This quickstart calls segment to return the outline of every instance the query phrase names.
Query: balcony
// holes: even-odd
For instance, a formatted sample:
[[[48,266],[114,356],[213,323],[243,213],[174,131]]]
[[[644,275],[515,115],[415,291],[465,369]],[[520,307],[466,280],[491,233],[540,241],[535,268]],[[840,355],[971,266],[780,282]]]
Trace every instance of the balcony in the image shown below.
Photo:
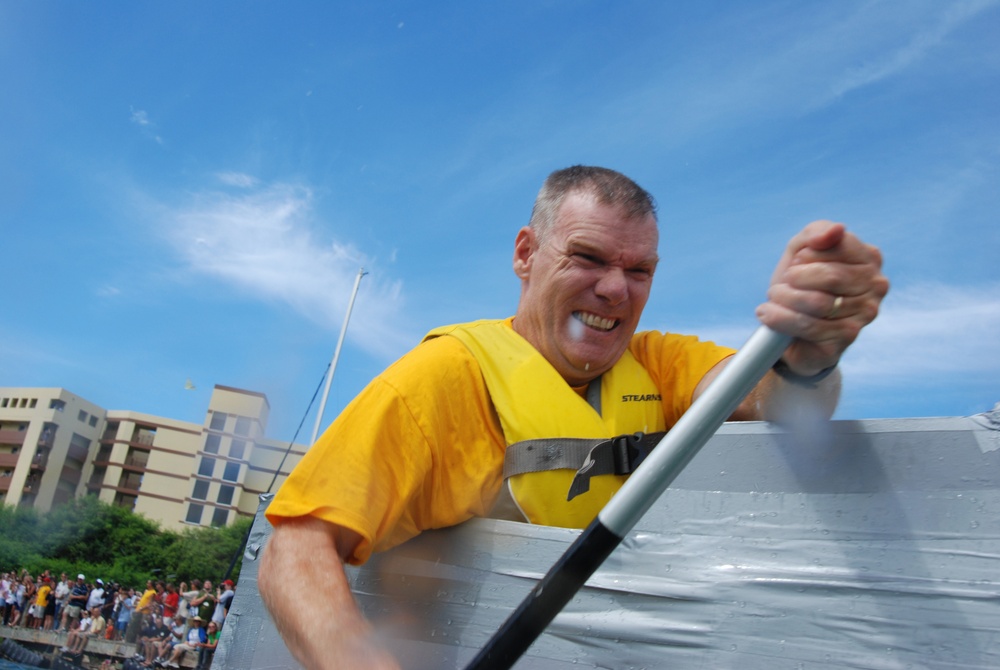
[[[0,469],[13,468],[17,466],[20,454],[14,453],[15,454],[7,453],[0,453]]]
[[[73,468],[64,466],[60,474],[60,481],[67,482],[73,486],[77,486],[81,480],[82,474],[80,470],[73,469]]]
[[[76,444],[70,444],[67,453],[67,458],[70,459],[75,460],[81,463],[86,462],[89,450],[87,446]]]
[[[8,476],[6,477],[0,477],[0,493],[5,493],[9,491],[12,479],[12,478]]]
[[[32,458],[31,465],[31,469],[37,471],[43,471],[47,468],[48,454],[37,454]]]
[[[141,485],[142,481],[141,477],[136,478],[130,477],[122,477],[118,485],[115,489],[116,490],[123,493],[134,496],[139,494],[141,490]]]
[[[16,446],[22,446],[24,443],[26,431],[21,431],[9,429],[0,430],[0,444]]]

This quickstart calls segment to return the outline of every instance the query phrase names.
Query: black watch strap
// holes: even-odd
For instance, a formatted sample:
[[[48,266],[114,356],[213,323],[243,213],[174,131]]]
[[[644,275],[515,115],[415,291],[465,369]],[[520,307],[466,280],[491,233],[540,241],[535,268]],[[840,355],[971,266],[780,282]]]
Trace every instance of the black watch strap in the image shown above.
[[[783,359],[779,359],[772,368],[777,375],[789,383],[806,388],[816,388],[822,380],[829,376],[837,367],[837,363],[831,366],[822,370],[817,374],[809,376],[800,375],[792,371],[786,364]]]

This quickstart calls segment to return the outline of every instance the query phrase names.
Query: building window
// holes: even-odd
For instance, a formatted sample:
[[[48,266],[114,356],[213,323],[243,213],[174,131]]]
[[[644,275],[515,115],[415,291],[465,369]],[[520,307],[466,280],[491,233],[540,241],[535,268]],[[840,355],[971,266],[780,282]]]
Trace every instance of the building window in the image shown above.
[[[117,506],[132,510],[134,510],[137,500],[136,496],[121,493],[117,493],[114,500],[114,504]]]
[[[212,477],[214,473],[214,469],[215,459],[206,457],[203,457],[199,466],[198,475],[208,477]]]
[[[29,407],[32,409],[36,408],[37,404],[37,398],[32,398],[29,403]]]
[[[150,456],[150,451],[136,448],[130,447],[127,453],[126,458],[125,465],[140,468],[144,468],[147,466]]]
[[[213,513],[211,525],[217,527],[225,526],[227,522],[228,518],[228,510],[220,508],[216,508]]]
[[[110,461],[111,456],[113,448],[113,445],[107,444],[102,444],[100,447],[96,457],[94,458],[95,462],[106,462]]]
[[[88,413],[84,410],[80,410],[78,414],[78,420],[82,422],[86,422],[88,418]]]
[[[189,507],[185,520],[188,523],[200,525],[204,506],[200,504],[195,504],[191,503]]]
[[[250,431],[251,422],[250,418],[239,416],[236,418],[235,431],[234,429],[235,434],[243,436],[248,436]]]
[[[209,482],[205,480],[196,480],[192,494],[192,498],[202,500],[206,500],[208,495],[209,486]]]
[[[96,427],[98,419],[96,415],[91,415],[88,422],[91,427]]]
[[[240,468],[240,463],[227,462],[224,470],[223,479],[227,481],[237,481],[239,476]]]
[[[233,498],[235,489],[233,486],[225,485],[221,485],[218,499],[218,503],[226,505],[231,505]]]
[[[233,440],[231,445],[229,454],[231,458],[243,460],[246,448],[246,442],[242,440]]]
[[[9,398],[3,398],[0,402],[0,408],[8,408]]]
[[[226,413],[217,412],[213,412],[209,427],[213,430],[224,431],[227,415]]]
[[[49,408],[60,412],[64,411],[66,403],[62,400],[58,399],[51,399],[50,402]]]
[[[216,434],[207,434],[205,442],[205,451],[209,453],[215,454],[219,453],[219,450],[221,442],[221,437]]]

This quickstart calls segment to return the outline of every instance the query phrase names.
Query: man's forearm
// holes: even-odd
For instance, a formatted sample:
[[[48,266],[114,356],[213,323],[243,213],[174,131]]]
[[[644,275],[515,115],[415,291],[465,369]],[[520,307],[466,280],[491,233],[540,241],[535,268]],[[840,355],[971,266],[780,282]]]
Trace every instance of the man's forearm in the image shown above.
[[[734,411],[729,420],[734,421],[769,421],[785,425],[797,423],[802,417],[829,419],[837,408],[841,387],[841,377],[839,369],[835,369],[821,380],[815,383],[795,383],[770,370]],[[720,362],[709,371],[699,383],[694,395],[695,400],[721,372],[731,359],[731,357]]]
[[[354,667],[375,668],[399,668],[393,657],[373,643],[371,627],[358,610],[352,595],[330,525],[316,519],[305,519],[281,524],[276,527],[263,555],[258,575],[259,590],[275,624],[293,655],[305,668],[312,670]],[[308,607],[302,607],[303,594],[308,594]]]
[[[841,377],[839,369],[835,369],[823,379],[814,383],[795,382],[771,372],[766,376],[752,393],[760,419],[783,425],[795,425],[804,420],[831,419],[839,401],[841,386]]]

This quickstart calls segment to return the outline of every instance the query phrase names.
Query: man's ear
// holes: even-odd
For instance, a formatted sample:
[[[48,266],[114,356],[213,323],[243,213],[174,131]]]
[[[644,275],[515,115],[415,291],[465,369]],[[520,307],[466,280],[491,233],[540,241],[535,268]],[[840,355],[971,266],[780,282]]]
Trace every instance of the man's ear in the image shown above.
[[[534,230],[528,226],[525,226],[520,229],[516,236],[513,260],[513,269],[516,276],[523,280],[528,278],[534,253],[537,247],[536,243],[537,239]]]

